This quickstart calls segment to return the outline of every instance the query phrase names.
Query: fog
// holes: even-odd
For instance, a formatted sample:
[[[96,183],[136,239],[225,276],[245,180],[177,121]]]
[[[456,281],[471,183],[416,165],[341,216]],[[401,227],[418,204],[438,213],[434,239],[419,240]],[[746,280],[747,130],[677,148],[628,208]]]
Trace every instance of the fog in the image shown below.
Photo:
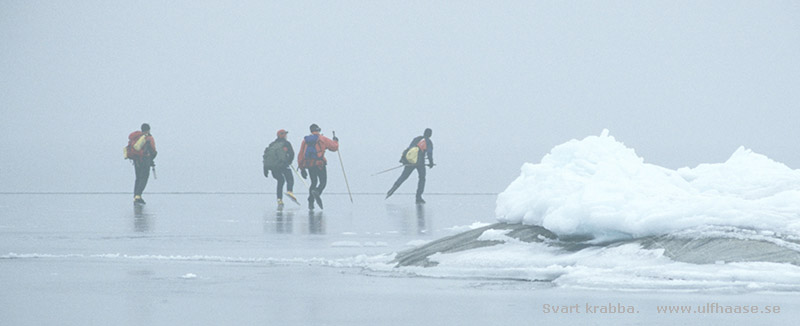
[[[135,171],[121,155],[129,133],[149,122],[158,147],[157,180],[151,179],[146,192],[273,192],[275,180],[262,177],[261,154],[279,129],[286,129],[296,151],[311,122],[319,124],[324,135],[340,137],[340,155],[328,153],[329,192],[346,192],[341,167],[343,162],[353,192],[386,192],[400,171],[371,176],[375,172],[396,166],[402,149],[426,128],[432,128],[436,166],[428,174],[427,193],[458,192],[500,193],[517,175],[523,162],[537,162],[554,146],[571,139],[600,134],[604,127],[649,163],[675,168],[725,160],[741,145],[795,168],[800,168],[800,152],[796,150],[800,116],[800,3],[791,1],[656,1],[429,2],[347,1],[235,2],[211,1],[0,1],[0,192],[132,192]],[[414,191],[415,175],[398,192]]]

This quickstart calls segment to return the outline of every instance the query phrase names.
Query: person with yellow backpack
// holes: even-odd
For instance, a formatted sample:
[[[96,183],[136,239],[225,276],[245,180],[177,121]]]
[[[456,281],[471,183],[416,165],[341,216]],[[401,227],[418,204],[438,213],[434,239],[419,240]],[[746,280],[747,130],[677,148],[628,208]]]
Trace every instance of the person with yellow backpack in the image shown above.
[[[140,131],[135,131],[128,135],[128,144],[125,148],[125,159],[131,159],[135,168],[134,203],[138,205],[142,205],[146,203],[141,196],[147,184],[151,167],[155,168],[154,160],[157,154],[154,138],[150,133],[150,126],[146,123],[142,123]]]
[[[402,154],[400,161],[404,166],[404,170],[388,192],[385,198],[389,198],[412,173],[416,169],[418,173],[418,182],[416,194],[416,204],[424,204],[425,200],[421,197],[424,191],[426,178],[425,161],[426,156],[429,161],[428,167],[433,169],[433,144],[430,138],[432,135],[432,129],[427,128],[422,136],[418,136],[413,139],[408,147]]]

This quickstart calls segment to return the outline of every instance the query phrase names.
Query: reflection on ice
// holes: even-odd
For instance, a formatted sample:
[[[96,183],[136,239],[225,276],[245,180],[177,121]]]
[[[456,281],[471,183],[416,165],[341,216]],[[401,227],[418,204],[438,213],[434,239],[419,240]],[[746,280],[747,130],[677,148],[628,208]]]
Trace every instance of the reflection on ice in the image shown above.
[[[134,232],[150,232],[151,215],[146,210],[145,205],[134,205],[134,218],[133,216],[134,224]]]
[[[428,217],[426,217],[426,204],[386,204],[386,214],[396,220],[402,223],[401,225],[402,229],[401,233],[406,235],[415,234],[423,235],[429,233],[428,226]]]
[[[289,210],[289,211],[284,212],[283,207],[280,207],[275,214],[275,232],[279,234],[293,234],[293,225],[294,211]]]
[[[280,207],[275,211],[264,215],[264,233],[289,234],[295,234],[295,215],[303,215],[292,209],[286,209]],[[302,218],[299,222],[303,226],[299,229],[302,234],[306,229],[309,234],[325,234],[325,221],[323,211],[307,210],[307,223],[303,223]]]
[[[416,204],[417,221],[418,233],[422,234],[427,233],[426,227],[425,206],[424,204]]]
[[[325,222],[323,216],[323,212],[319,211],[309,210],[308,213],[308,228],[310,234],[325,234]]]

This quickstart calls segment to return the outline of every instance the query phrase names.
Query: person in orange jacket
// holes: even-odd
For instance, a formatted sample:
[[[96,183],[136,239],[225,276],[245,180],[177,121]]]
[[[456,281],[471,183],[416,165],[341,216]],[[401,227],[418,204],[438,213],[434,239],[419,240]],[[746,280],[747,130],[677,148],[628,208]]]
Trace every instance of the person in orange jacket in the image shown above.
[[[146,203],[141,196],[148,182],[150,169],[155,166],[154,161],[157,154],[154,138],[150,133],[150,125],[144,122],[141,126],[141,131],[135,131],[128,135],[129,140],[127,153],[127,157],[132,160],[135,168],[134,203],[141,205]]]
[[[304,137],[297,157],[298,166],[301,170],[301,176],[305,179],[310,176],[311,184],[309,188],[309,192],[308,205],[309,209],[314,209],[314,202],[323,209],[321,194],[327,183],[327,171],[326,169],[327,161],[324,155],[326,150],[337,151],[339,146],[337,136],[330,139],[320,134],[321,129],[317,124],[313,124],[309,127],[311,134]]]

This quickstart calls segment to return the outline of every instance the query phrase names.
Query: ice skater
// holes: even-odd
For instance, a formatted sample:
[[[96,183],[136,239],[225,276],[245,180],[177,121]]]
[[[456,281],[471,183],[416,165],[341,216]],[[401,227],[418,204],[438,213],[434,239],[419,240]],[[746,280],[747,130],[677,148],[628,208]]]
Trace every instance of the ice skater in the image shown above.
[[[150,169],[155,167],[154,160],[157,154],[154,139],[150,132],[150,125],[146,123],[142,123],[140,131],[135,131],[129,134],[129,140],[125,152],[126,158],[132,160],[135,170],[134,203],[141,206],[146,203],[142,198],[142,194],[147,184],[149,177]]]
[[[286,195],[293,201],[299,205],[295,195],[293,193],[293,187],[294,181],[292,173],[289,166],[294,159],[294,151],[292,145],[287,139],[288,131],[281,129],[277,131],[277,137],[265,150],[263,156],[263,172],[265,177],[268,177],[270,170],[274,179],[277,180],[277,188],[276,193],[278,206],[282,207],[284,203],[283,200],[283,186],[286,185]]]
[[[331,140],[320,133],[321,129],[317,124],[313,124],[309,127],[311,134],[305,136],[298,154],[298,166],[301,170],[301,175],[304,179],[310,176],[311,182],[309,189],[308,208],[313,211],[315,202],[322,210],[323,206],[321,196],[327,182],[327,161],[324,155],[326,150],[337,151],[339,146],[338,138],[334,136]]]
[[[422,136],[415,137],[411,142],[408,148],[404,151],[400,161],[404,166],[404,170],[388,192],[385,198],[389,198],[411,174],[416,169],[418,173],[418,183],[416,193],[416,204],[424,204],[425,200],[421,197],[424,191],[426,179],[425,160],[426,156],[429,161],[428,167],[431,168],[435,165],[433,161],[433,144],[430,138],[432,135],[432,129],[427,128]]]

